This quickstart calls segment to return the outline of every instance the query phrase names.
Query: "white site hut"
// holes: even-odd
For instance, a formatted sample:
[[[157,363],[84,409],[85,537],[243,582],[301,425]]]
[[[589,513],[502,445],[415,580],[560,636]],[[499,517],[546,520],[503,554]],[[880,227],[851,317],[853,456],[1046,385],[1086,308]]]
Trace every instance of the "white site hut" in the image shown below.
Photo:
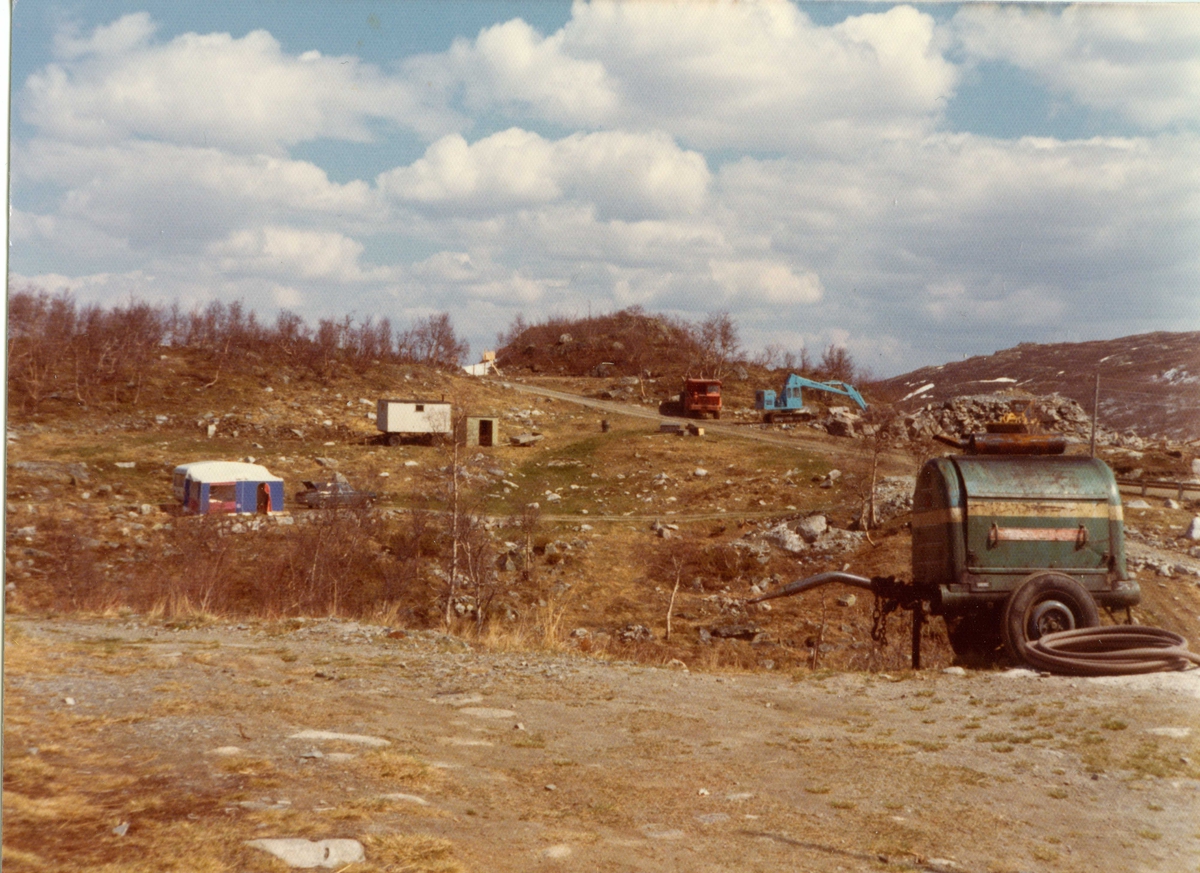
[[[452,432],[451,403],[444,401],[432,401],[416,399],[378,399],[377,404],[376,427],[384,434],[388,445],[399,445],[405,436],[418,436],[431,439],[435,436],[449,436]]]

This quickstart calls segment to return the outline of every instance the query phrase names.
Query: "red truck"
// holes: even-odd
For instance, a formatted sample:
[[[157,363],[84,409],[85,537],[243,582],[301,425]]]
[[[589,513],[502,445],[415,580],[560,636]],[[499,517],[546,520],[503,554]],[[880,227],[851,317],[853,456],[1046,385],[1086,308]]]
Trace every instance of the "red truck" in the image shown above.
[[[673,398],[660,404],[660,415],[680,415],[691,418],[701,418],[710,413],[714,419],[719,419],[722,406],[721,391],[722,381],[714,379],[700,379],[688,378],[677,399]]]

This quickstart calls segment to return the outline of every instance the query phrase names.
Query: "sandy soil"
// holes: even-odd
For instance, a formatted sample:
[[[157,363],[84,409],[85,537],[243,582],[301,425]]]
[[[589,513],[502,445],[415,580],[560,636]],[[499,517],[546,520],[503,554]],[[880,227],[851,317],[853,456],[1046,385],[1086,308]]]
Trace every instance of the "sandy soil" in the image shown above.
[[[70,622],[11,617],[5,625],[5,870],[154,869],[185,837],[219,833],[222,845],[206,844],[207,869],[280,870],[279,862],[244,843],[264,837],[363,838],[373,834],[427,834],[451,841],[454,858],[469,870],[720,871],[954,870],[961,871],[1190,871],[1200,869],[1200,671],[1105,680],[1039,676],[1028,671],[934,672],[893,674],[706,674],[560,655],[488,653],[432,632],[404,633],[337,620],[174,629],[134,618]],[[55,786],[91,813],[52,812],[37,796]]]

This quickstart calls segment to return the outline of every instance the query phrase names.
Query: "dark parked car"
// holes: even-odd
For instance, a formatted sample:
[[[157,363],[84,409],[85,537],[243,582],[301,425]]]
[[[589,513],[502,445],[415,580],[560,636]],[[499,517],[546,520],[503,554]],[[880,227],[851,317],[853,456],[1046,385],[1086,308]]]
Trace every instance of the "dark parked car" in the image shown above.
[[[299,502],[311,508],[342,507],[355,507],[370,506],[379,496],[374,492],[359,491],[347,482],[337,481],[304,481],[305,490],[297,493],[296,497]]]

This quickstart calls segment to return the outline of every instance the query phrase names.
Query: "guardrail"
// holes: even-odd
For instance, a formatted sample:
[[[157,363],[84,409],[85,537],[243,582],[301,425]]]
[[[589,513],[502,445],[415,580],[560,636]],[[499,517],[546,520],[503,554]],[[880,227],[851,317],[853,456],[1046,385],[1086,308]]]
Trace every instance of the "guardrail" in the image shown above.
[[[1200,499],[1200,482],[1176,481],[1170,480],[1117,478],[1119,490],[1136,492],[1143,496],[1163,496],[1163,492],[1175,495],[1178,500],[1191,499]]]

